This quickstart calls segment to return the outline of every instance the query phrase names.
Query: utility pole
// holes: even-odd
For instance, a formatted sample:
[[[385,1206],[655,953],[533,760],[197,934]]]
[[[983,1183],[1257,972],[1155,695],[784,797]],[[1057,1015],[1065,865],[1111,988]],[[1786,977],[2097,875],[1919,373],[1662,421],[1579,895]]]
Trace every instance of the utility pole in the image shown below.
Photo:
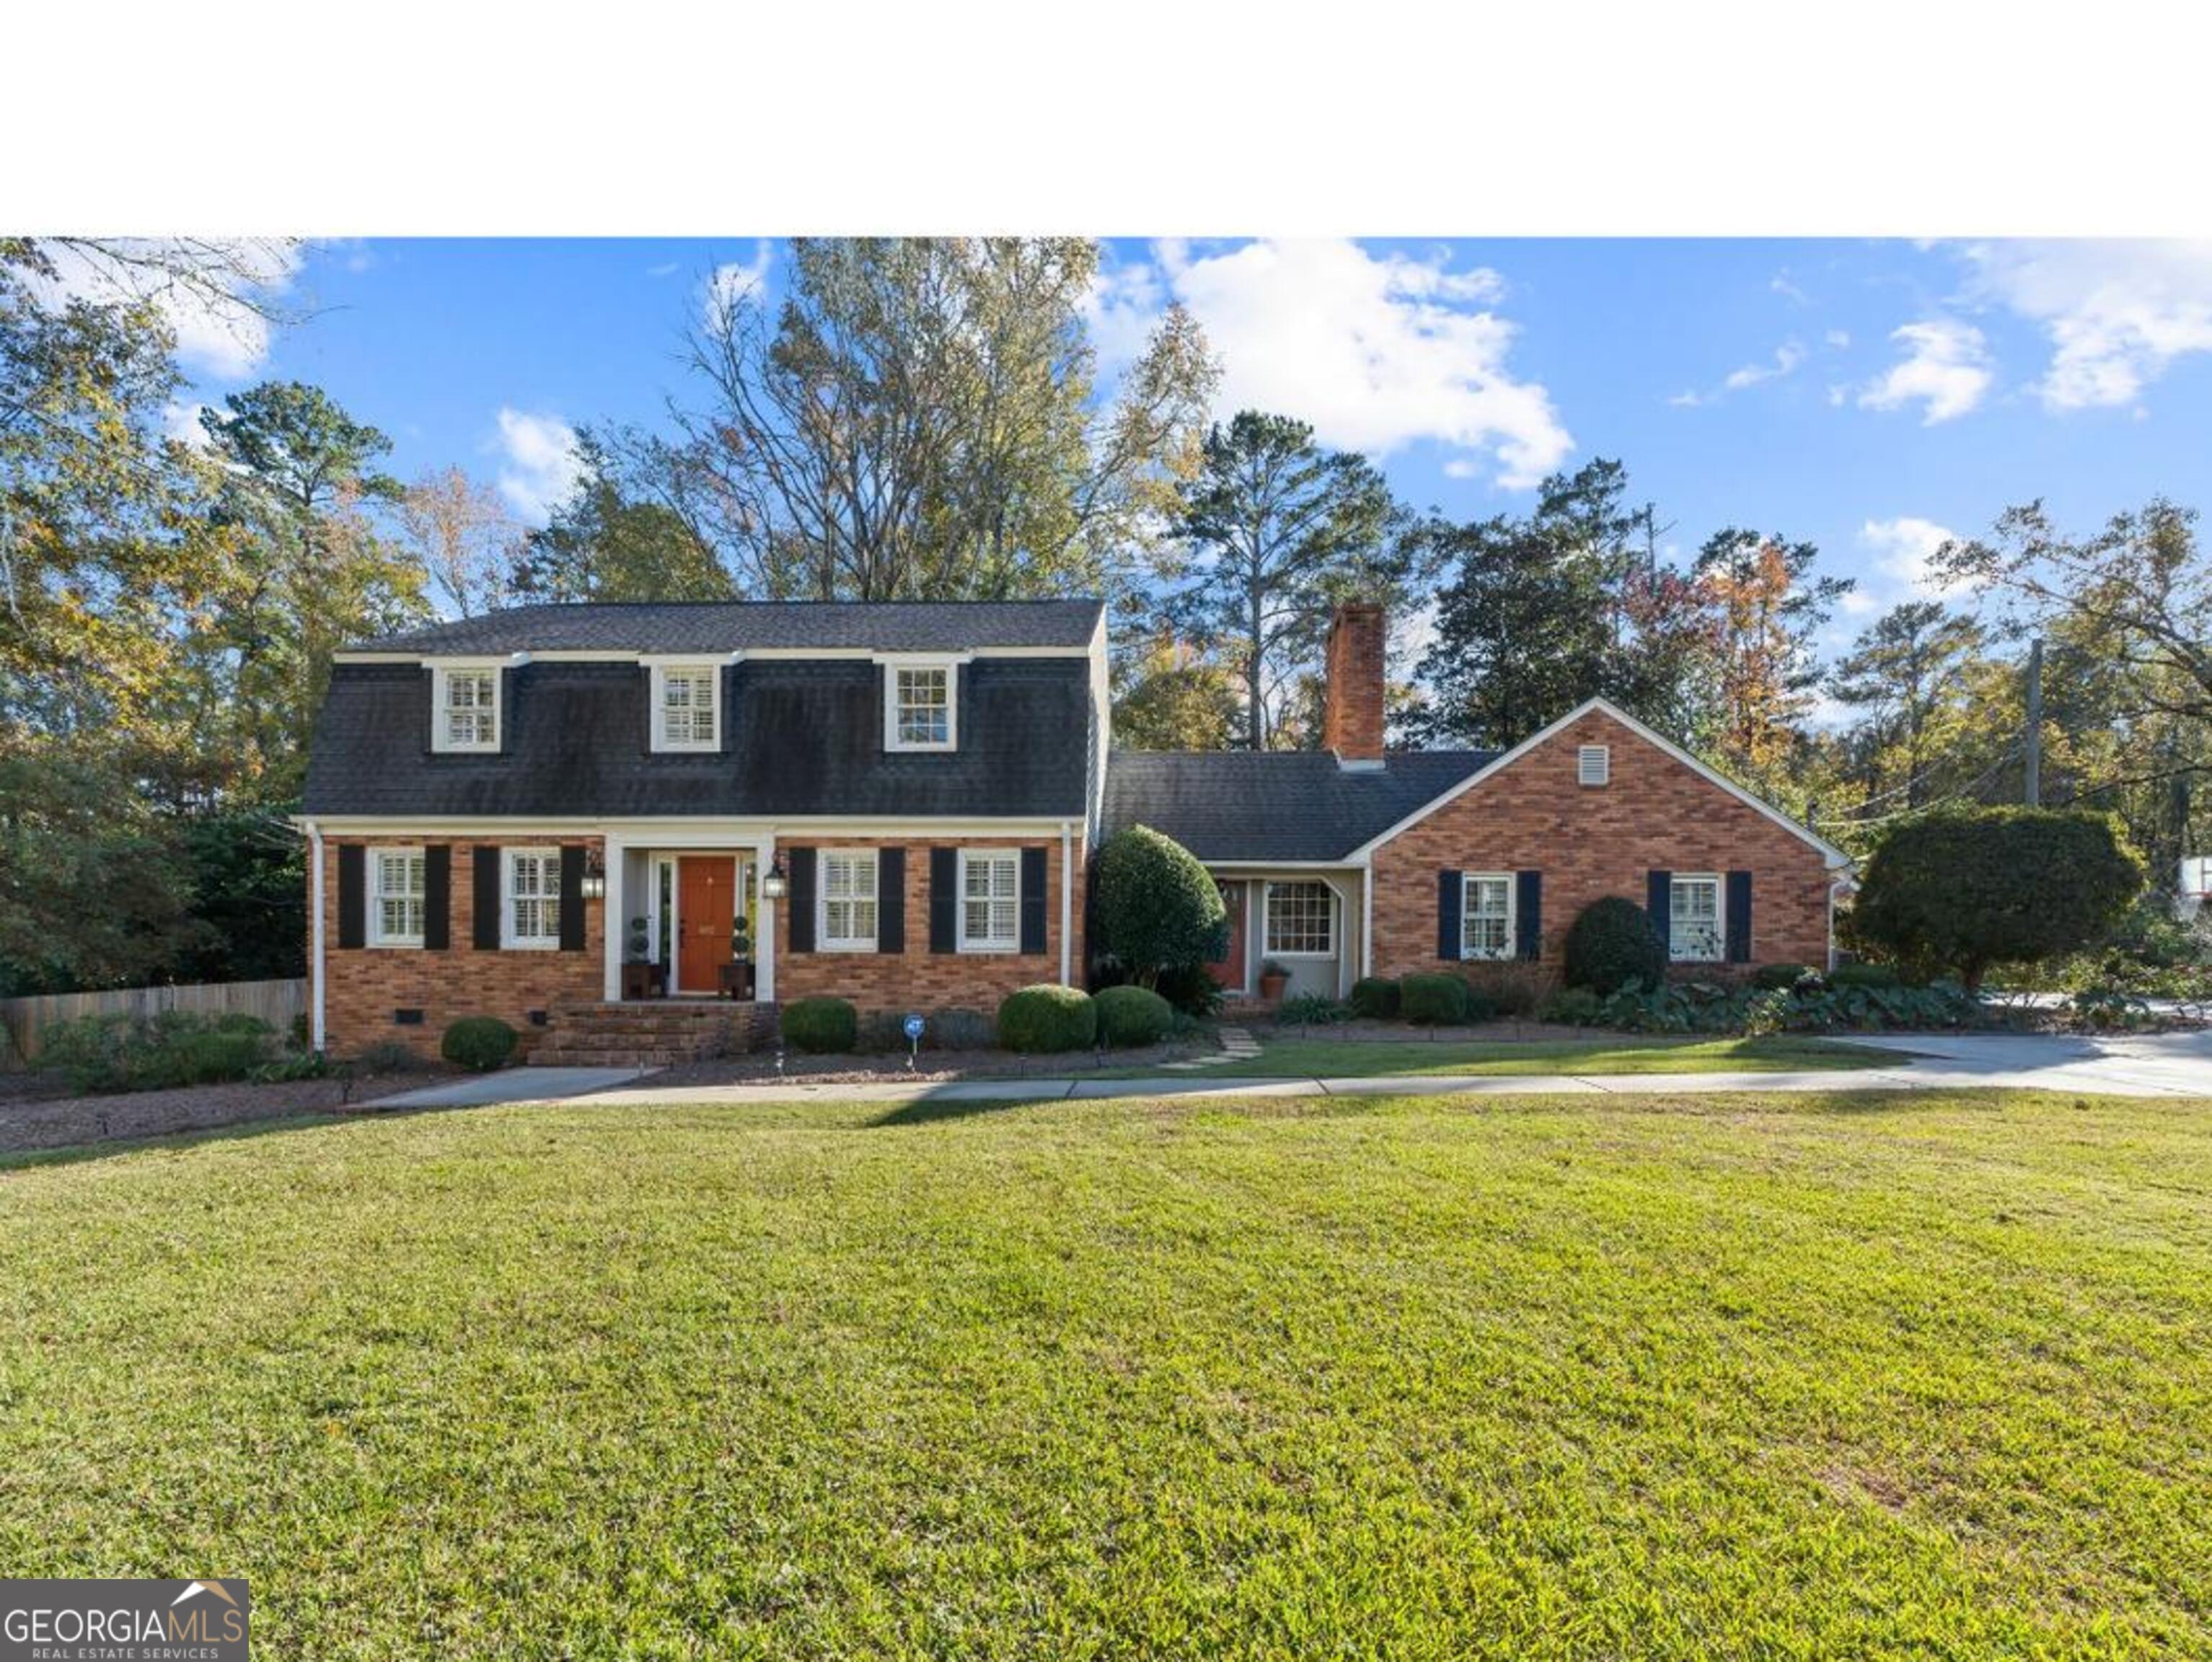
[[[2040,807],[2040,788],[2043,643],[2039,636],[2031,642],[2027,661],[2026,697],[2027,724],[2025,754],[2025,802],[2030,808]]]

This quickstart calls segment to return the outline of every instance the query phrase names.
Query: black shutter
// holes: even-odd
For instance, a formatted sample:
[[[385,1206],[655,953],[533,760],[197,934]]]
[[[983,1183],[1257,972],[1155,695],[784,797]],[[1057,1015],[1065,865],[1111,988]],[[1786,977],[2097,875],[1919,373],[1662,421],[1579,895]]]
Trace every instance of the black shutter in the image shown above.
[[[1541,936],[1541,871],[1525,870],[1516,873],[1516,932],[1515,951],[1517,957],[1527,961],[1540,958]]]
[[[904,949],[905,892],[904,888],[905,849],[892,847],[881,849],[878,856],[878,930],[876,951],[879,953],[901,954]]]
[[[1437,956],[1441,960],[1457,961],[1463,956],[1462,943],[1463,902],[1463,874],[1456,869],[1438,871],[1437,932]]]
[[[497,950],[501,946],[502,915],[501,851],[496,845],[478,844],[472,850],[473,864],[472,944],[477,950]]]
[[[929,951],[933,953],[949,953],[957,951],[958,862],[957,849],[942,847],[930,849],[929,929]]]
[[[816,949],[816,850],[811,848],[794,848],[788,850],[788,950],[793,953],[811,953]]]
[[[444,844],[431,844],[424,847],[423,947],[428,950],[447,950],[450,946],[451,870],[451,846]]]
[[[1670,947],[1671,903],[1672,872],[1654,868],[1648,873],[1647,901],[1647,915],[1662,947]]]
[[[1018,873],[1019,891],[1019,951],[1024,954],[1042,954],[1047,951],[1048,851],[1044,847],[1030,847],[1021,849]]]
[[[1736,870],[1726,874],[1726,959],[1732,963],[1749,963],[1752,959],[1753,903],[1752,893],[1753,874],[1747,870]]]
[[[366,946],[366,849],[359,845],[341,845],[337,849],[338,908],[337,945],[340,949],[361,948]]]
[[[586,851],[581,845],[563,845],[560,851],[560,864],[558,919],[558,947],[562,952],[581,952],[586,946],[586,921],[582,887]]]

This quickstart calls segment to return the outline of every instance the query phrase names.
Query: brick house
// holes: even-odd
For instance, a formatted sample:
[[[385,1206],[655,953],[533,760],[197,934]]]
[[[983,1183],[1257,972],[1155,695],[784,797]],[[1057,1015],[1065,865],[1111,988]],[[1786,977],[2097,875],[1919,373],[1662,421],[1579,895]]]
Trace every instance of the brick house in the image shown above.
[[[717,1044],[747,1035],[738,1016],[811,994],[838,994],[869,1011],[988,1009],[1021,984],[1084,981],[1085,872],[1102,837],[1148,823],[1194,849],[1231,899],[1233,942],[1218,977],[1248,994],[1269,959],[1290,970],[1293,990],[1343,993],[1358,976],[1496,962],[1556,965],[1566,923],[1593,898],[1620,892],[1649,904],[1684,965],[1828,960],[1830,901],[1844,856],[1623,713],[1595,699],[1509,752],[1385,752],[1381,609],[1345,606],[1329,632],[1324,752],[1111,755],[1103,606],[1081,600],[969,604],[674,604],[524,606],[388,637],[338,655],[312,748],[301,826],[310,847],[310,1003],[315,1042],[346,1051],[394,1038],[428,1053],[456,1017],[489,1014],[541,1032],[532,1049],[558,1054],[666,1053],[712,1028]]]

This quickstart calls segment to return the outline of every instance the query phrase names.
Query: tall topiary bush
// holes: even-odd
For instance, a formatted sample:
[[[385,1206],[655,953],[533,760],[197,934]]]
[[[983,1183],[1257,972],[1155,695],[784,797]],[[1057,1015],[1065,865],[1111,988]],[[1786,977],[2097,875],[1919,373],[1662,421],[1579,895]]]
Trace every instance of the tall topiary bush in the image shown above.
[[[1883,838],[1866,863],[1849,925],[1855,938],[1901,965],[1926,972],[1954,971],[1971,990],[1993,962],[2033,963],[2094,946],[2118,922],[2143,886],[2147,870],[2115,818],[2100,812],[2011,807],[1948,810],[1899,823]]]
[[[1664,976],[1668,952],[1643,907],[1626,898],[1611,895],[1595,901],[1583,910],[1568,931],[1565,947],[1565,978],[1568,985],[1608,995],[1626,986],[1642,989],[1657,986]]]
[[[1093,879],[1094,929],[1098,945],[1139,985],[1152,987],[1164,971],[1188,970],[1219,959],[1227,948],[1228,919],[1217,885],[1194,855],[1174,840],[1141,825],[1115,834],[1101,849]]]

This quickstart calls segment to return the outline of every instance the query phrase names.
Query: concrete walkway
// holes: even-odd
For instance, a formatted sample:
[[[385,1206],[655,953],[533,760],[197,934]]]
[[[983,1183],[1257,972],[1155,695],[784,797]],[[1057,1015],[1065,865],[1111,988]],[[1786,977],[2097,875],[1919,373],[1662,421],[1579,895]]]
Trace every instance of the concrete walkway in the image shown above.
[[[1139,1079],[999,1078],[945,1083],[906,1082],[738,1084],[711,1087],[655,1087],[639,1070],[521,1068],[416,1091],[368,1105],[380,1107],[447,1106],[555,1099],[605,1105],[652,1105],[821,1101],[1022,1101],[1168,1096],[1692,1094],[1742,1092],[1908,1091],[1971,1087],[2035,1089],[2087,1094],[2212,1098],[2212,1030],[2190,1032],[2093,1038],[2047,1035],[1921,1035],[1851,1041],[1897,1054],[1896,1065],[1856,1070],[1651,1075],[1425,1075],[1343,1079],[1259,1078],[1184,1075]]]

